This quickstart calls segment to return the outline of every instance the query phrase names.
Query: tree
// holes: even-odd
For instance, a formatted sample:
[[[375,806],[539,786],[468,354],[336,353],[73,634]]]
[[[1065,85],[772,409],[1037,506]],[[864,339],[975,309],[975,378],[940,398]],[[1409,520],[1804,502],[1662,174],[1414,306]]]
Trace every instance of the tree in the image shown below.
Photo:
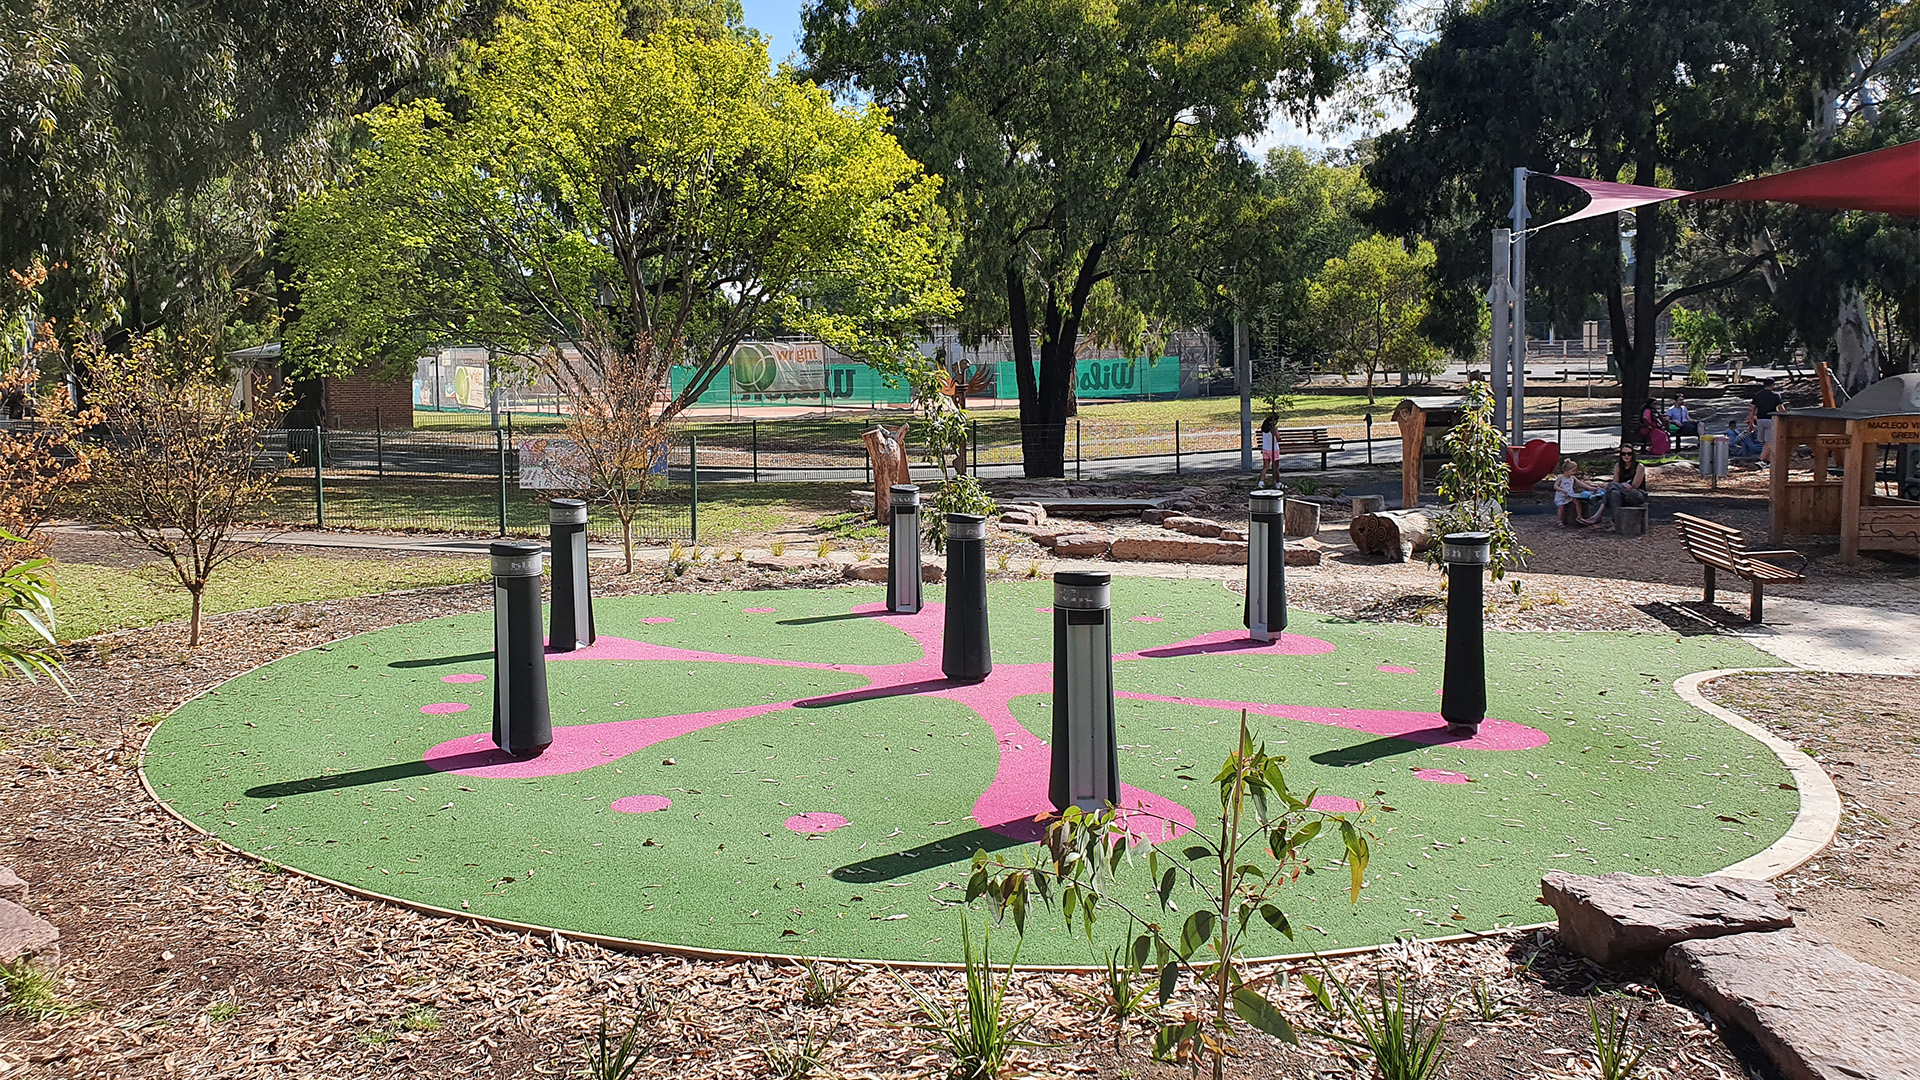
[[[1445,344],[1464,344],[1487,279],[1486,239],[1511,206],[1510,172],[1514,166],[1650,185],[1705,188],[1802,158],[1811,135],[1816,86],[1830,85],[1843,64],[1847,31],[1871,6],[1870,0],[1814,3],[1797,0],[1638,0],[1600,5],[1564,0],[1494,0],[1451,9],[1408,73],[1414,114],[1405,128],[1382,136],[1367,177],[1383,193],[1375,223],[1386,230],[1432,236],[1440,248],[1439,277],[1446,287],[1429,325]],[[1766,266],[1766,253],[1750,251],[1752,237],[1728,236],[1725,246],[1748,254],[1723,277],[1662,287],[1661,262],[1674,248],[1676,210],[1644,207],[1636,216],[1629,297],[1620,285],[1617,234],[1602,223],[1542,233],[1531,243],[1530,262],[1556,268],[1528,282],[1531,311],[1567,321],[1579,317],[1596,294],[1605,298],[1623,390],[1622,423],[1634,423],[1648,395],[1659,316],[1676,301],[1724,286]],[[1560,185],[1535,180],[1529,191],[1536,220],[1558,215],[1582,200]]]
[[[663,390],[671,359],[682,351],[676,346],[657,348],[649,338],[640,337],[624,350],[602,349],[599,355],[617,360],[590,378],[566,364],[550,364],[570,411],[563,448],[557,454],[558,471],[574,481],[584,499],[610,507],[620,524],[626,573],[633,573],[633,522],[663,460],[671,430],[668,424],[655,421],[651,412]]]
[[[824,91],[769,68],[765,44],[711,19],[667,19],[635,37],[618,0],[530,0],[502,22],[458,87],[467,105],[459,114],[435,100],[384,107],[367,118],[368,146],[347,178],[301,204],[288,221],[288,247],[297,265],[304,312],[289,334],[290,352],[307,371],[341,370],[373,358],[408,370],[425,347],[449,341],[485,342],[512,360],[576,370],[560,378],[603,383],[622,365],[642,365],[635,378],[665,386],[668,365],[690,363],[696,374],[658,416],[663,423],[692,403],[724,367],[735,345],[754,332],[805,333],[879,366],[899,368],[925,320],[953,309],[933,180],[899,149],[877,108],[835,108]]]
[[[1432,243],[1420,240],[1411,253],[1399,239],[1375,235],[1353,243],[1344,257],[1331,258],[1308,285],[1310,311],[1334,366],[1343,372],[1364,371],[1370,403],[1373,398],[1375,376],[1390,371],[1401,371],[1403,385],[1408,374],[1429,376],[1440,371],[1444,355],[1421,332],[1428,308],[1428,276],[1436,260]]]
[[[225,313],[239,298],[261,300],[246,317],[272,322],[273,269],[265,257],[274,220],[296,193],[324,180],[340,161],[338,141],[346,117],[430,82],[463,36],[487,25],[491,0],[339,0],[321,5],[289,0],[15,0],[0,11],[7,61],[0,65],[0,117],[12,135],[0,148],[0,266],[18,268],[43,255],[54,271],[46,292],[50,314],[106,326],[111,345],[124,349],[126,333],[201,320],[204,309]]]
[[[1214,241],[1234,195],[1249,190],[1251,172],[1234,141],[1261,131],[1277,112],[1295,113],[1328,96],[1359,58],[1343,35],[1353,6],[1333,3],[1306,10],[1289,0],[1143,0],[1118,6],[1079,0],[821,0],[803,12],[804,50],[821,80],[886,107],[908,152],[945,179],[943,201],[962,228],[954,275],[967,300],[960,326],[971,339],[1007,334],[1018,386],[1025,471],[1031,476],[1064,476],[1066,421],[1074,409],[1075,350],[1097,290],[1107,282],[1123,301],[1151,297],[1156,279],[1184,274]],[[1388,6],[1368,0],[1367,10],[1378,15]]]
[[[247,412],[236,409],[221,352],[217,327],[166,335],[140,335],[123,354],[107,350],[98,339],[75,346],[93,376],[101,439],[92,451],[93,475],[87,499],[97,517],[129,539],[163,557],[176,583],[191,595],[189,649],[200,645],[203,594],[214,573],[234,558],[258,545],[239,538],[241,526],[258,518],[276,483],[276,467],[264,451],[263,437],[278,417],[274,410]]]
[[[1483,381],[1468,382],[1459,421],[1442,440],[1451,460],[1441,467],[1437,488],[1440,498],[1447,504],[1434,520],[1432,533],[1436,538],[1459,532],[1484,532],[1490,535],[1491,577],[1498,582],[1508,570],[1523,567],[1531,552],[1517,541],[1505,503],[1509,487],[1510,466],[1506,454],[1508,446],[1505,436],[1492,422],[1494,404],[1491,389]],[[1434,543],[1427,552],[1429,564],[1442,565],[1443,544]],[[1518,580],[1512,586],[1518,593]]]

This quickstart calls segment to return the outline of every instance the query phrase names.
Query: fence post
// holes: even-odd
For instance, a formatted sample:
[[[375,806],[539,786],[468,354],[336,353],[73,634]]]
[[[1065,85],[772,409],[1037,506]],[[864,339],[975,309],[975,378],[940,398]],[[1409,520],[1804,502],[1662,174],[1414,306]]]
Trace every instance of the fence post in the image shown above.
[[[689,434],[690,482],[690,542],[697,542],[698,534],[698,508],[699,500],[698,477],[698,442],[697,435]]]
[[[377,476],[384,478],[384,448],[383,431],[379,425],[379,418],[378,409],[376,409],[376,426],[375,430],[376,442],[376,458]]]
[[[1181,475],[1181,422],[1176,418],[1174,435],[1175,459],[1175,470],[1176,476]]]
[[[758,429],[757,418],[750,421],[751,429],[752,453],[752,479],[753,483],[758,483]]]
[[[314,483],[316,514],[316,527],[322,529],[326,528],[324,495],[323,428],[317,424],[314,429],[315,438],[314,455]]]
[[[507,536],[507,480],[505,431],[495,426],[494,431],[496,446],[496,467],[498,483],[497,517],[499,537]]]
[[[975,419],[970,421],[971,429],[971,451],[969,461],[972,467],[972,475],[977,479],[979,475],[979,458],[978,421]]]
[[[1081,448],[1081,421],[1076,416],[1075,423],[1075,481],[1081,480],[1081,463],[1082,459]]]
[[[1366,427],[1367,461],[1368,466],[1373,466],[1372,428],[1374,420],[1370,411],[1364,414]]]

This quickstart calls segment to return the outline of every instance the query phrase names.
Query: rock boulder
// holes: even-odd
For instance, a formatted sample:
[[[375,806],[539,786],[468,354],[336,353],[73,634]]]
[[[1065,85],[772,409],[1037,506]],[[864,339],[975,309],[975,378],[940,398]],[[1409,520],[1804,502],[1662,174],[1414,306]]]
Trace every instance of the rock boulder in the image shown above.
[[[1244,563],[1246,556],[1246,543],[1203,538],[1181,539],[1170,537],[1120,537],[1112,542],[1110,553],[1113,559],[1135,561],[1180,562],[1227,565]]]
[[[1061,557],[1084,558],[1097,558],[1105,556],[1109,552],[1110,538],[1104,534],[1096,533],[1073,533],[1058,536],[1052,546],[1055,555]]]
[[[33,955],[55,949],[61,934],[56,927],[11,901],[0,900],[0,962],[10,963],[24,955]]]
[[[1166,529],[1194,536],[1209,537],[1219,537],[1223,530],[1219,523],[1207,519],[1183,515],[1174,515],[1166,518],[1161,524]]]
[[[1542,879],[1542,896],[1558,915],[1561,939],[1573,950],[1599,963],[1610,965],[1652,960],[1669,947],[1683,941],[1791,927],[1792,917],[1770,883],[1725,877],[1643,877],[1622,873],[1583,877],[1554,870]]]

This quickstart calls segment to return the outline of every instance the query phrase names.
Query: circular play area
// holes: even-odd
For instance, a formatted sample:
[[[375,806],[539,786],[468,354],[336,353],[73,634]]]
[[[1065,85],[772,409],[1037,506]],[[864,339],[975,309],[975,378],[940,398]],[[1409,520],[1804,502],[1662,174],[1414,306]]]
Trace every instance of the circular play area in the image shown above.
[[[156,797],[197,826],[255,857],[409,904],[576,934],[713,952],[956,962],[970,857],[981,848],[1025,862],[1048,811],[1053,587],[1036,580],[990,587],[993,673],[981,684],[954,684],[940,675],[941,589],[918,615],[885,615],[878,588],[616,598],[595,602],[600,638],[591,648],[547,657],[555,742],[539,757],[517,761],[491,746],[492,617],[482,613],[417,622],[334,642],[267,664],[184,705],[154,730],[143,770]],[[1308,849],[1324,867],[1281,891],[1296,938],[1259,927],[1254,954],[1298,954],[1539,922],[1538,883],[1543,871],[1703,874],[1759,853],[1788,830],[1799,803],[1787,770],[1766,746],[1681,700],[1673,685],[1685,673],[1766,663],[1751,647],[1727,637],[1600,633],[1487,634],[1488,720],[1472,738],[1449,736],[1437,710],[1444,632],[1430,627],[1352,622],[1296,611],[1279,642],[1253,643],[1242,628],[1242,598],[1217,583],[1124,578],[1111,589],[1122,801],[1172,825],[1146,831],[1163,843],[1184,822],[1218,830],[1217,776],[1246,708],[1256,737],[1286,757],[1287,783],[1326,811],[1359,813],[1373,837],[1366,889],[1350,904],[1337,838]],[[1077,965],[1099,961],[1089,943],[1044,912],[1028,919],[1022,963]],[[1126,929],[1116,913],[1095,928],[1116,943]]]

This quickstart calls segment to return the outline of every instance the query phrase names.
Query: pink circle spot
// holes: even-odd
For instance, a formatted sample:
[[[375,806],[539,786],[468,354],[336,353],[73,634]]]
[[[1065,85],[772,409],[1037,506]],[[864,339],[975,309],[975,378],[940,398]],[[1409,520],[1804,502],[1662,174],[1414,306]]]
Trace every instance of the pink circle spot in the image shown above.
[[[848,819],[836,814],[820,812],[810,812],[791,816],[785,820],[784,827],[790,831],[805,834],[816,834],[829,832],[840,828],[848,824]]]
[[[420,712],[431,715],[452,714],[468,711],[470,707],[467,703],[446,702],[429,704],[420,707]]]
[[[769,607],[753,607],[743,609],[744,613],[749,614],[760,614],[773,613],[776,609]]]
[[[675,621],[673,617],[658,616],[644,618],[640,621],[644,624],[650,625],[669,624]]]
[[[1384,673],[1413,675],[1419,673],[1415,668],[1395,665],[1379,665],[1376,670]]]
[[[1037,606],[1034,610],[1038,613],[1047,614],[1053,613],[1053,607]]]
[[[1316,795],[1310,803],[1309,808],[1313,810],[1332,813],[1343,813],[1358,812],[1361,808],[1361,804],[1357,801],[1346,797],[1331,795]]]
[[[1165,620],[1161,617],[1141,615],[1133,617],[1130,621],[1142,623],[1159,623]]]
[[[670,798],[656,795],[634,795],[616,799],[611,805],[611,809],[623,813],[641,814],[664,810],[672,806]]]
[[[462,673],[443,676],[441,682],[455,684],[463,684],[479,682],[485,679],[486,675],[475,673]]]
[[[1471,778],[1465,774],[1441,769],[1426,768],[1414,770],[1413,774],[1415,778],[1428,782],[1448,784],[1465,784],[1471,782]]]

